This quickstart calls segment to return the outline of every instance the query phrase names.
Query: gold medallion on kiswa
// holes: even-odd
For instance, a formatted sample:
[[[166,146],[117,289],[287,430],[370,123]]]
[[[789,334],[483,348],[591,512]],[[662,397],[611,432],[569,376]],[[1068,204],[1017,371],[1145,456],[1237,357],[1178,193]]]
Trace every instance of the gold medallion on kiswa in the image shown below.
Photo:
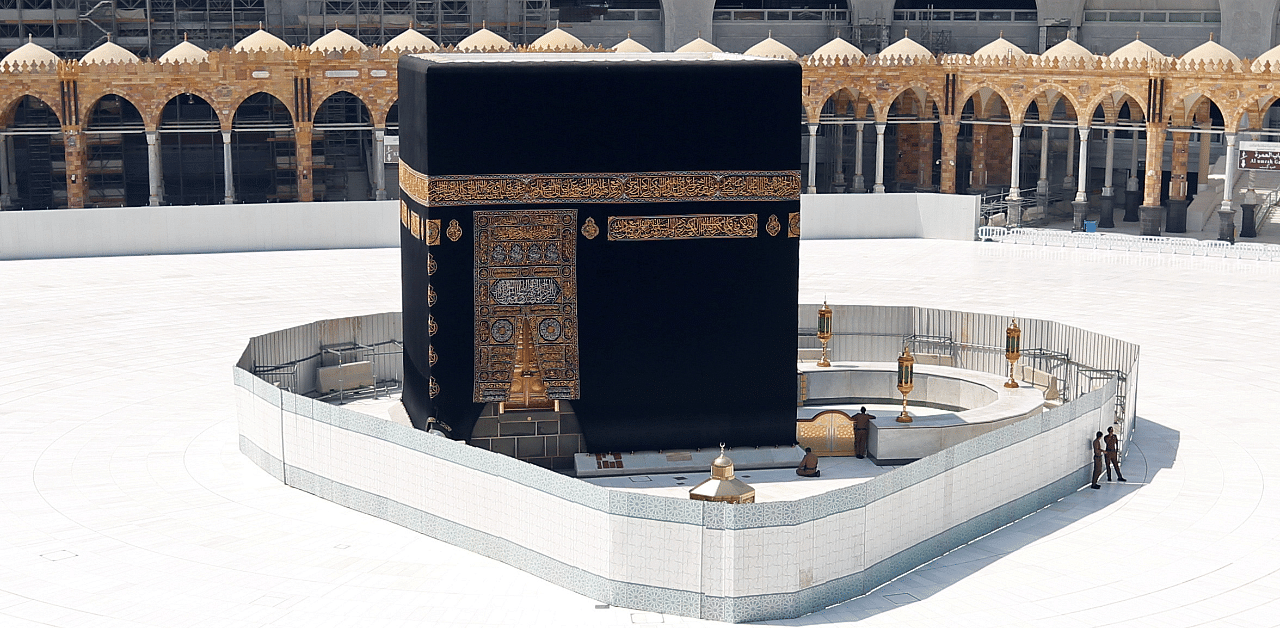
[[[567,202],[628,203],[699,201],[799,200],[801,181],[800,171],[696,171],[617,173],[560,173],[493,175],[452,175],[430,176],[417,172],[401,162],[400,169],[401,187],[405,195],[426,206],[563,203]]]
[[[758,218],[756,214],[705,214],[700,215],[644,216],[611,216],[608,220],[608,239],[620,241],[639,241],[718,238],[757,238],[757,224]]]

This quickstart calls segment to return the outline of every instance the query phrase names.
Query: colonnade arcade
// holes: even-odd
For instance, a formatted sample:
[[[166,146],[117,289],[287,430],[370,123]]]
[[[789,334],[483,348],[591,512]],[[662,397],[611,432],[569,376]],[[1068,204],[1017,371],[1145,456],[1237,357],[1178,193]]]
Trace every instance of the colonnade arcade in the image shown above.
[[[1226,177],[1233,177],[1236,140],[1241,133],[1266,138],[1265,115],[1280,96],[1280,52],[1272,51],[1255,61],[1241,60],[1211,41],[1174,60],[1136,41],[1107,58],[1073,50],[1037,54],[963,55],[891,54],[904,40],[869,58],[838,40],[799,60],[803,67],[802,92],[807,192],[880,192],[930,190],[946,193],[1005,193],[1011,225],[1036,220],[1071,200],[1076,224],[1098,211],[1104,228],[1117,198],[1125,198],[1121,220],[1141,221],[1144,234],[1185,229],[1186,203],[1205,182],[1215,144],[1228,156]],[[396,63],[404,48],[317,49],[280,44],[269,49],[212,51],[188,60],[150,61],[134,60],[38,62],[0,65],[1,199],[7,209],[122,205],[380,199],[396,197],[395,169],[382,158],[387,136],[396,136]],[[505,54],[514,48],[484,30],[485,48],[473,49],[475,54]],[[754,48],[759,55],[796,56],[771,38]],[[1233,212],[1233,186],[1225,187],[1220,212]],[[1102,155],[1101,177],[1091,173],[1089,155]],[[563,50],[603,51],[571,40]]]

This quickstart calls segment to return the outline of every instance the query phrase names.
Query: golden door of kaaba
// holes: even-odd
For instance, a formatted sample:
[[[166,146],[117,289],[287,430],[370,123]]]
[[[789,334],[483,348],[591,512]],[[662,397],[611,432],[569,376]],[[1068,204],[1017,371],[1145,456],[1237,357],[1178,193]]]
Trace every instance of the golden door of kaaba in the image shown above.
[[[827,456],[846,456],[854,454],[854,423],[850,416],[840,411],[828,411],[819,414],[809,421],[797,421],[797,441],[801,446],[810,448],[817,454]]]

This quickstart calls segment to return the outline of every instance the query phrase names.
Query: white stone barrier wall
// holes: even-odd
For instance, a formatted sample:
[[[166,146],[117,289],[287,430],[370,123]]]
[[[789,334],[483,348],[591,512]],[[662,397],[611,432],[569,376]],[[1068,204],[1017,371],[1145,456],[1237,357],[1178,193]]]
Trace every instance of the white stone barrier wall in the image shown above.
[[[1225,241],[1161,236],[1138,236],[1114,233],[1071,232],[1053,229],[989,227],[985,226],[978,229],[978,240],[1057,247],[1108,250],[1148,253],[1161,253],[1223,258],[1280,261],[1280,245],[1238,241],[1233,244]]]
[[[1043,507],[1086,484],[1092,461],[1089,443],[1092,433],[1112,423],[1118,388],[1115,379],[1061,407],[963,443],[861,484],[800,500],[736,505],[685,500],[608,490],[497,454],[285,391],[251,374],[254,357],[250,351],[234,369],[241,452],[285,484],[493,558],[610,605],[722,621],[761,621],[796,617],[862,594],[954,548]]]
[[[900,193],[896,194],[806,194],[801,196],[801,239],[918,238],[972,241],[979,223],[980,197],[965,195],[918,193]]]
[[[328,202],[136,207],[21,211],[0,211],[0,260],[166,254],[214,253],[256,251],[399,247],[398,201]]]

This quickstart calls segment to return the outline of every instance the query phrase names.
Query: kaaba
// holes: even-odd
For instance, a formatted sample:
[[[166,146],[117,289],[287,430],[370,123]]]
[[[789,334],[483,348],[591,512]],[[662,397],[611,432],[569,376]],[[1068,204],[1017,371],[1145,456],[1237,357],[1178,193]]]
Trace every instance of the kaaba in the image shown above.
[[[405,380],[403,402],[416,428],[442,421],[453,438],[469,439],[483,409],[491,402],[511,411],[571,404],[589,452],[793,444],[795,431],[801,129],[801,68],[797,62],[726,54],[511,54],[408,55],[399,61],[400,165]]]

